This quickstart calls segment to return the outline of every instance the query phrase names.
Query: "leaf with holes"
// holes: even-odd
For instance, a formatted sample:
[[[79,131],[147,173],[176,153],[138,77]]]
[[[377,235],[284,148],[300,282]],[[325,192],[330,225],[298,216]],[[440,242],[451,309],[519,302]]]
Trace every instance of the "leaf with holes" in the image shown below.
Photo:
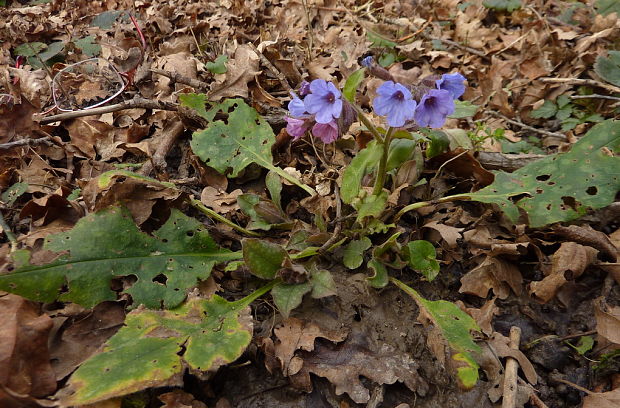
[[[117,299],[117,294],[110,289],[111,280],[118,277],[133,276],[138,280],[123,292],[132,295],[134,307],[143,304],[148,308],[175,307],[185,299],[187,289],[208,278],[214,264],[240,258],[241,254],[218,247],[202,224],[174,209],[167,222],[151,236],[140,231],[133,221],[128,211],[117,207],[112,207],[80,219],[72,230],[47,236],[44,248],[56,252],[68,252],[50,263],[42,265],[31,265],[21,252],[16,258],[17,269],[11,274],[0,275],[0,289],[42,302],[69,301],[91,308],[100,302]]]
[[[587,213],[588,210],[602,208],[611,204],[620,188],[620,158],[612,156],[611,152],[620,151],[620,121],[608,120],[595,126],[573,146],[570,152],[552,155],[531,163],[512,173],[497,172],[493,183],[475,193],[460,195],[473,200],[497,204],[514,223],[519,219],[519,208],[527,213],[530,227],[539,227],[556,222],[573,220]]]
[[[478,377],[478,365],[472,357],[471,352],[479,353],[483,350],[473,341],[470,332],[480,330],[474,319],[463,311],[456,305],[450,302],[442,300],[436,301],[430,301],[424,298],[415,290],[395,278],[389,278],[393,283],[414,299],[420,309],[420,314],[440,330],[441,334],[451,348],[456,352],[452,357],[458,365],[457,374],[462,386],[467,389],[471,388],[476,384]]]
[[[212,371],[225,364],[232,362],[240,356],[252,339],[252,319],[248,305],[270,287],[265,287],[236,302],[229,302],[215,294],[209,299],[192,298],[177,308],[167,311],[135,310],[128,314],[123,328],[106,342],[100,353],[93,356],[80,366],[70,378],[67,389],[62,390],[59,396],[64,406],[89,404],[153,387],[171,385],[181,379],[186,366],[195,371]]]
[[[285,179],[302,188],[311,195],[315,194],[314,190],[280,168],[273,165],[271,149],[275,141],[275,136],[270,126],[253,108],[249,106],[241,99],[230,99],[218,104],[214,104],[208,111],[204,108],[207,101],[205,95],[188,94],[179,99],[182,104],[195,110],[201,116],[210,122],[206,129],[195,132],[192,137],[191,146],[196,155],[208,165],[222,174],[227,174],[231,177],[237,177],[242,170],[253,162],[276,173]],[[213,120],[217,114],[227,115],[227,120]]]

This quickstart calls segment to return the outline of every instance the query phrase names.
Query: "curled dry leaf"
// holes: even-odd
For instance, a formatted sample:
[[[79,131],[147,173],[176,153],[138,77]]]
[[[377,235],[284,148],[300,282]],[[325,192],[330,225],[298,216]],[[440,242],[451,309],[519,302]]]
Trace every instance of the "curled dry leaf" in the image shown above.
[[[227,63],[227,73],[221,75],[225,75],[225,79],[222,83],[217,83],[210,93],[208,98],[212,101],[217,101],[226,97],[240,97],[247,98],[249,94],[248,83],[254,79],[255,75],[260,74],[259,64],[260,58],[249,45],[239,45],[235,51],[234,57]]]
[[[618,253],[618,249],[607,234],[595,230],[588,225],[582,226],[572,225],[568,227],[558,226],[554,227],[555,232],[564,238],[577,243],[594,248],[600,251],[603,256],[611,262],[616,262]]]
[[[313,322],[305,321],[291,317],[284,321],[282,325],[274,329],[277,340],[274,344],[275,355],[281,363],[282,372],[286,375],[291,375],[297,373],[301,367],[297,367],[296,370],[291,370],[295,352],[298,350],[313,351],[315,346],[315,339],[318,337],[324,338],[336,343],[344,340],[347,336],[347,331],[333,331],[324,329]]]
[[[227,193],[211,186],[207,186],[202,190],[200,199],[203,204],[213,209],[220,214],[225,214],[239,210],[239,206],[237,204],[237,197],[244,193],[239,188],[229,193]]]
[[[617,408],[620,404],[620,388],[616,388],[616,389],[608,392],[602,393],[591,393],[586,396],[583,401],[583,408]]]
[[[457,241],[462,238],[461,232],[465,228],[460,228],[449,226],[444,224],[440,224],[436,221],[432,221],[424,225],[424,228],[429,228],[437,231],[446,242],[451,249],[457,246]]]
[[[460,293],[472,294],[486,299],[489,289],[493,289],[495,295],[501,299],[507,298],[511,288],[515,294],[519,295],[522,290],[522,276],[517,266],[500,258],[488,256],[480,265],[469,272],[461,278],[461,284]]]
[[[620,345],[620,306],[611,306],[607,304],[603,298],[599,298],[594,301],[595,307],[595,315],[597,323],[596,329],[598,334],[615,344]]]
[[[595,262],[598,251],[591,247],[582,245],[572,242],[568,242],[562,244],[552,257],[552,265],[550,273],[543,280],[530,283],[530,291],[535,297],[543,302],[547,302],[553,298],[561,287],[569,280],[573,280],[580,276],[588,266]]]
[[[462,301],[457,301],[456,303],[460,308],[471,316],[476,322],[480,328],[483,333],[490,336],[493,332],[492,323],[493,316],[498,315],[499,313],[499,307],[495,303],[496,298],[487,301],[480,309],[472,308],[467,308]]]
[[[290,377],[293,385],[307,392],[312,391],[311,373],[328,379],[336,387],[335,394],[340,395],[346,392],[353,401],[360,404],[368,402],[370,398],[370,393],[360,380],[361,375],[379,384],[392,384],[398,381],[402,382],[411,390],[423,396],[427,393],[429,387],[425,380],[419,376],[417,372],[419,365],[407,354],[396,351],[393,347],[387,344],[371,349],[364,334],[359,333],[349,337],[345,342],[337,345],[320,343],[316,345],[314,352],[304,352],[300,355],[303,360],[303,365],[297,374]]]
[[[528,382],[534,386],[537,382],[537,375],[534,367],[527,357],[520,350],[511,348],[510,345],[510,339],[497,332],[495,332],[489,341],[489,345],[493,348],[496,354],[500,357],[509,357],[513,358],[519,362],[519,365],[523,371]]]

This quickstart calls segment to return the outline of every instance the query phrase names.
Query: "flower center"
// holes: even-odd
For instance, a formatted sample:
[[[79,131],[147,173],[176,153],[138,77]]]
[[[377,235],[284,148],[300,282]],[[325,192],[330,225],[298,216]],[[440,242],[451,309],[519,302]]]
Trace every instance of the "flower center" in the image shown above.
[[[436,104],[436,98],[434,97],[430,97],[426,99],[425,104],[431,107],[434,107]]]
[[[405,100],[404,99],[404,95],[402,91],[397,91],[393,94],[393,98],[399,101]]]
[[[325,96],[326,101],[330,103],[334,103],[336,98],[333,92],[328,92]]]

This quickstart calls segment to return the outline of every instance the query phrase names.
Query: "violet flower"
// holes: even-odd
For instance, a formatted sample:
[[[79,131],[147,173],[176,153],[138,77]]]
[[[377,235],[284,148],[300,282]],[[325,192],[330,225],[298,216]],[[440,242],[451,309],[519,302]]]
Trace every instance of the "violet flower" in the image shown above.
[[[292,92],[290,93],[293,99],[289,102],[288,107],[291,116],[296,117],[300,117],[307,113],[306,110],[304,102]]]
[[[446,117],[454,112],[455,108],[454,100],[451,93],[447,90],[431,89],[422,97],[415,111],[414,118],[417,124],[422,127],[440,128],[445,123]]]
[[[404,86],[399,83],[395,83],[391,81],[386,81],[377,90],[378,95],[373,101],[373,107],[376,113],[383,116],[387,116],[387,122],[390,127],[399,127],[403,126],[405,122],[413,119],[417,103],[412,98],[411,92]]]
[[[467,79],[459,73],[455,73],[453,74],[443,74],[440,79],[436,80],[435,82],[437,89],[446,90],[452,94],[453,99],[457,99],[462,96],[465,91],[465,86],[464,81]]]
[[[303,119],[288,117],[283,118],[287,121],[286,131],[289,135],[293,137],[294,140],[301,138],[311,126],[313,121],[307,118]]]
[[[306,111],[311,114],[315,114],[315,121],[321,124],[326,124],[339,117],[341,113],[343,105],[340,92],[333,83],[320,79],[315,79],[310,84],[310,94],[306,96],[304,102]]]
[[[312,131],[313,136],[321,139],[323,143],[328,144],[336,141],[339,135],[339,132],[337,124],[335,120],[333,120],[325,124],[321,123],[317,123],[313,126]]]
[[[310,88],[310,83],[304,80],[303,80],[299,88],[299,95],[303,97],[311,93]]]

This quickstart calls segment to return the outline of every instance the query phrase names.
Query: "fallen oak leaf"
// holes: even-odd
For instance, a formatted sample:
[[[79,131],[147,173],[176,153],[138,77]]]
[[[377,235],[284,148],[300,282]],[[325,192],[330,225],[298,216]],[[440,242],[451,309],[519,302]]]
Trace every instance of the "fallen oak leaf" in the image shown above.
[[[522,276],[517,266],[500,258],[488,256],[479,266],[473,269],[461,278],[461,287],[458,292],[463,293],[472,294],[486,299],[489,289],[493,289],[495,295],[501,299],[507,298],[511,289],[518,295],[522,290]]]

